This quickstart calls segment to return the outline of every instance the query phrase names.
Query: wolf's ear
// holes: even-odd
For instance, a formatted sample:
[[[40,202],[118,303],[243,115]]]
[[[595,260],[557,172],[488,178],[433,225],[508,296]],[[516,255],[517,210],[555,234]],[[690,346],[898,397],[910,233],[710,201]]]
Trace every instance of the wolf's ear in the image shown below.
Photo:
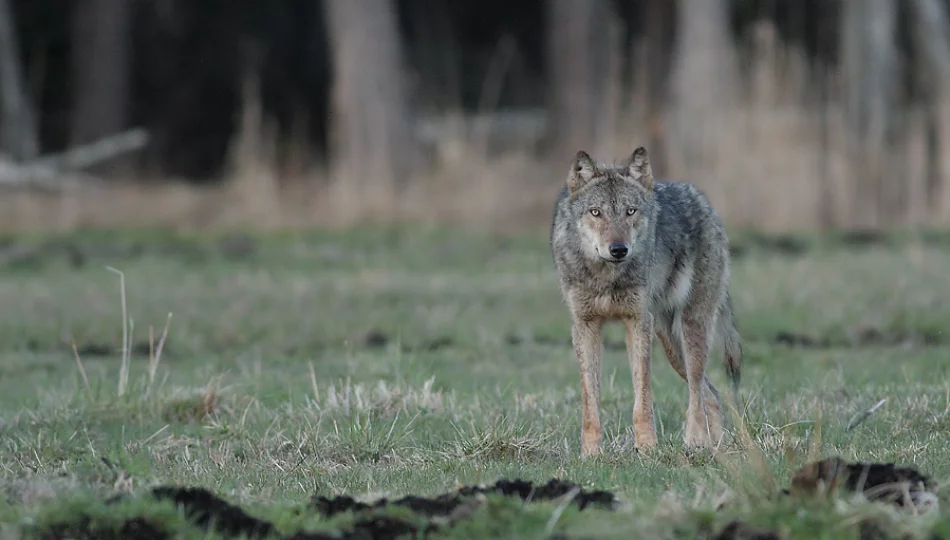
[[[568,190],[573,193],[580,189],[590,181],[596,174],[596,165],[593,160],[587,152],[580,150],[577,154],[569,172],[567,180]]]
[[[636,149],[629,158],[629,162],[627,166],[628,172],[630,176],[648,190],[653,188],[654,179],[652,169],[650,165],[648,153],[646,149],[641,146]]]

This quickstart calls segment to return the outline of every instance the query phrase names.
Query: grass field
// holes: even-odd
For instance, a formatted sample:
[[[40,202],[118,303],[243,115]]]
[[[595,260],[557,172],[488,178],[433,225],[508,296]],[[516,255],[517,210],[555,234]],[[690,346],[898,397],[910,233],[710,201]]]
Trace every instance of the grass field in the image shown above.
[[[654,350],[654,378],[660,447],[644,454],[633,450],[630,428],[633,396],[620,327],[608,328],[601,409],[605,427],[605,454],[597,459],[580,461],[580,400],[577,368],[545,235],[487,236],[469,232],[405,228],[397,230],[272,235],[267,237],[182,236],[156,232],[96,233],[1,242],[0,259],[0,537],[53,537],[53,526],[86,514],[104,536],[130,515],[146,515],[176,537],[214,537],[187,521],[171,503],[152,503],[144,494],[155,485],[204,486],[289,535],[298,530],[333,530],[355,519],[350,513],[328,519],[300,510],[313,494],[372,498],[440,494],[462,485],[518,478],[541,483],[555,477],[615,493],[621,505],[612,511],[492,496],[468,518],[435,534],[468,537],[711,538],[733,518],[775,530],[788,538],[857,538],[868,519],[890,533],[924,537],[931,530],[950,538],[950,507],[942,490],[940,511],[921,514],[846,497],[832,504],[776,496],[805,461],[829,456],[913,466],[942,483],[950,474],[950,238],[907,234],[862,247],[831,236],[775,243],[736,233],[732,293],[745,346],[741,415],[749,439],[730,421],[731,436],[717,452],[685,452],[681,442],[687,387],[669,367],[659,345]],[[131,350],[128,372],[122,368],[122,306],[119,277],[107,265],[124,272]],[[855,416],[886,397],[888,402],[852,431],[845,429]],[[719,355],[710,362],[714,382],[727,388]],[[158,364],[150,359],[165,326],[173,312]],[[133,495],[111,506],[100,502],[121,492]]]

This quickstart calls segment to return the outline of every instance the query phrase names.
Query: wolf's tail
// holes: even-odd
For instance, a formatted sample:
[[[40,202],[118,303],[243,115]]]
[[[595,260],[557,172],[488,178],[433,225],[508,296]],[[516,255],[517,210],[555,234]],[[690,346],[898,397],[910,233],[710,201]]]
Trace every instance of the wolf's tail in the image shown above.
[[[719,335],[724,347],[724,358],[726,370],[731,382],[731,389],[734,398],[738,401],[739,384],[741,379],[741,370],[743,358],[741,339],[737,327],[730,296],[727,293],[725,301],[721,304],[718,316]]]

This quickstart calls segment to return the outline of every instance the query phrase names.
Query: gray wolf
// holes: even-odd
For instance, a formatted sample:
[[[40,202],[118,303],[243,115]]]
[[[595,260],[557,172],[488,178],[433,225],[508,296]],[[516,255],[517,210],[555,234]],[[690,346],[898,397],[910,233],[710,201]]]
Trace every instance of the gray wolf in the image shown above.
[[[599,409],[603,325],[617,319],[625,326],[625,341],[633,378],[634,393],[633,422],[636,447],[649,448],[657,444],[653,405],[651,370],[652,336],[656,333],[673,368],[688,384],[688,402],[684,440],[687,446],[715,446],[723,435],[720,395],[705,373],[711,346],[716,340],[723,345],[727,373],[731,378],[733,393],[739,388],[742,351],[729,294],[730,265],[728,239],[721,220],[701,191],[691,184],[655,182],[646,149],[640,146],[620,165],[597,164],[584,150],[577,153],[555,207],[550,242],[562,294],[572,318],[572,342],[580,367],[582,398],[582,453],[584,457],[600,453],[602,434]]]

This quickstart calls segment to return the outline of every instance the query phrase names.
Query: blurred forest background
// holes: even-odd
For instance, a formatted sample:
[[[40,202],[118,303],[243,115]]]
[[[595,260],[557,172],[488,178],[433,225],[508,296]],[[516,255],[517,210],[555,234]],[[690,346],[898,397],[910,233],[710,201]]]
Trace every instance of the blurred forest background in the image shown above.
[[[947,151],[950,147],[950,2],[946,0],[139,0],[0,0],[0,227],[8,230],[55,229],[95,226],[256,227],[339,226],[412,220],[489,227],[543,227],[575,151],[583,147],[604,161],[620,160],[642,143],[651,151],[655,172],[665,180],[692,180],[707,192],[730,226],[773,230],[950,225]]]

